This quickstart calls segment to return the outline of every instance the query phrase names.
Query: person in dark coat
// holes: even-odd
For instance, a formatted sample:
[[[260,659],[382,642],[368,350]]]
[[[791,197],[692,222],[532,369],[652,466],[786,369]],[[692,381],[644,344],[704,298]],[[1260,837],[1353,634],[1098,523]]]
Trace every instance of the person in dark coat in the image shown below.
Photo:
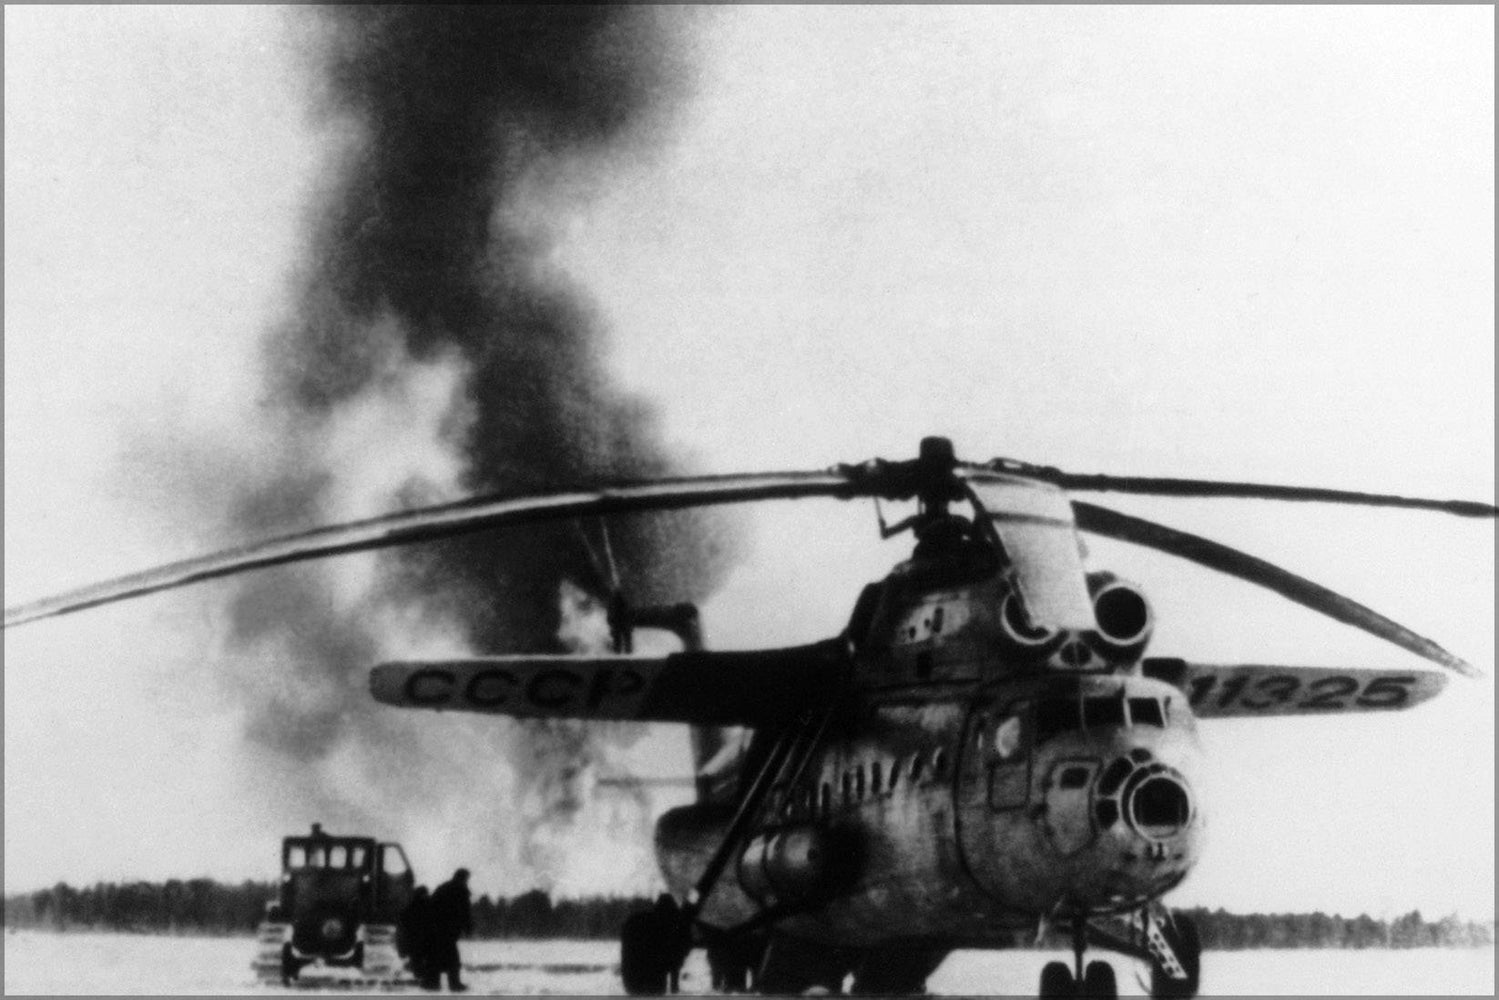
[[[431,971],[431,918],[429,890],[424,886],[419,886],[414,891],[412,898],[399,917],[398,928],[399,942],[408,962],[410,970],[423,988],[436,989],[435,973]]]
[[[691,931],[688,917],[671,894],[663,893],[658,896],[654,909],[657,936],[656,947],[658,961],[664,972],[666,992],[674,994],[680,992],[680,973],[686,958],[691,949]]]
[[[429,910],[431,918],[431,964],[429,968],[435,985],[441,974],[446,971],[450,991],[459,992],[468,989],[461,981],[461,965],[457,942],[460,937],[471,932],[472,924],[468,870],[461,868],[455,871],[453,878],[439,886],[431,895]]]

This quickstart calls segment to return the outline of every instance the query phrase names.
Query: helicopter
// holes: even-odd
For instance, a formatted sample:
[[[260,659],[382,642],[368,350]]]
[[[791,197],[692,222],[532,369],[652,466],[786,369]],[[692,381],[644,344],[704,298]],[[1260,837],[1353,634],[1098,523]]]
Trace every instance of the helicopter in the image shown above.
[[[832,992],[916,993],[953,949],[1014,947],[1053,931],[1071,938],[1072,962],[1048,962],[1038,983],[1040,997],[1117,997],[1115,969],[1089,948],[1145,962],[1152,997],[1195,997],[1201,988],[1202,940],[1191,919],[1161,902],[1202,856],[1205,824],[1198,720],[1405,710],[1437,696],[1452,673],[1479,678],[1478,668],[1376,611],[1268,562],[1220,543],[1073,497],[1090,491],[1205,498],[1251,498],[1409,508],[1492,520],[1493,504],[1252,483],[1080,474],[1009,459],[960,462],[948,438],[924,437],[914,459],[831,466],[828,470],[700,476],[587,485],[539,494],[481,497],[324,527],[166,565],[5,610],[4,627],[269,566],[536,523],[759,501],[817,498],[915,501],[916,513],[879,533],[915,537],[910,556],[862,589],[840,634],[793,648],[706,650],[693,604],[632,608],[616,585],[609,607],[612,653],[516,654],[377,663],[368,677],[373,698],[398,708],[532,717],[680,723],[692,727],[696,799],[659,817],[653,845],[669,894],[621,928],[621,976],[630,994],[669,992],[692,948],[704,948],[715,988],[773,993]],[[1414,653],[1441,671],[1203,663],[1146,655],[1156,619],[1140,587],[1084,562],[1083,532],[1152,548],[1258,586]],[[684,648],[659,656],[633,652],[635,628],[673,631]]]

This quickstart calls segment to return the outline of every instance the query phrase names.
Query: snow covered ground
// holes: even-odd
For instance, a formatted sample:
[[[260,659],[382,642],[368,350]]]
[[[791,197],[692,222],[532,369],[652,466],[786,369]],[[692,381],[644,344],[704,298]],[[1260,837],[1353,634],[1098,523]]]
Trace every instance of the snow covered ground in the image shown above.
[[[236,995],[305,993],[309,990],[257,984],[249,967],[255,944],[251,938],[176,938],[100,933],[58,934],[20,931],[4,935],[4,994]],[[1492,948],[1471,950],[1210,952],[1205,958],[1204,995],[1494,995],[1496,959]],[[462,951],[473,993],[484,995],[621,995],[616,943],[588,941],[497,942],[464,942]],[[1063,953],[1029,952],[959,952],[950,957],[928,982],[930,991],[940,994],[1034,996],[1042,965]],[[699,951],[687,964],[682,985],[685,993],[707,992],[707,969]],[[1135,963],[1115,960],[1121,995],[1141,995]],[[326,986],[317,992],[344,994],[376,992],[421,993],[412,987],[381,991]]]

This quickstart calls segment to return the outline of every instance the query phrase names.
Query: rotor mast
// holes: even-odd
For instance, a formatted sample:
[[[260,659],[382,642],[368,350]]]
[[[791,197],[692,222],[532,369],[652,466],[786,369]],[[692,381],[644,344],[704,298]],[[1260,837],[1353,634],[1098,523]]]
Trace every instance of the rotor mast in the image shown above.
[[[877,502],[880,496],[891,499],[915,499],[918,505],[916,513],[888,527],[880,518],[880,537],[889,538],[910,528],[920,543],[938,535],[951,535],[954,517],[949,510],[949,503],[964,498],[964,493],[954,473],[958,465],[951,440],[940,435],[921,438],[917,458],[899,462],[888,462],[878,459],[860,466],[842,466],[837,470],[853,477],[862,476],[878,480],[880,487],[874,493]]]

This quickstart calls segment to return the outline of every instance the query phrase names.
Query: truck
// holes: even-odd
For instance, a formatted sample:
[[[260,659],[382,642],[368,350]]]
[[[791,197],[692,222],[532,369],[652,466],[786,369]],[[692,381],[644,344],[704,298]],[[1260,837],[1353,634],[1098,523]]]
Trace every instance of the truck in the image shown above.
[[[400,845],[364,836],[333,836],[313,822],[310,834],[283,838],[281,853],[281,876],[277,898],[268,902],[265,918],[257,930],[258,950],[253,964],[258,980],[290,985],[306,970],[362,980],[393,981],[402,978],[405,948],[397,933],[399,917],[413,896],[415,875]]]

